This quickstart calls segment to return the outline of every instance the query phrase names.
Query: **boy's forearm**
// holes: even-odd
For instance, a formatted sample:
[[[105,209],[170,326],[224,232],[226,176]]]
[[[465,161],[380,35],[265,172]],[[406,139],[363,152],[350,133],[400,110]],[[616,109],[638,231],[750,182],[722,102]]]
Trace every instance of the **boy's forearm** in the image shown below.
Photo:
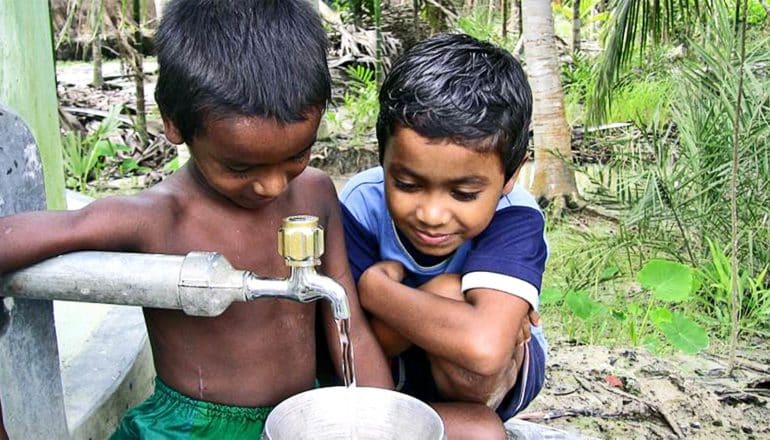
[[[362,306],[368,311],[408,339],[431,354],[444,358],[468,370],[485,375],[494,374],[505,367],[517,343],[516,332],[520,329],[510,322],[512,315],[526,317],[529,306],[525,301],[498,291],[491,291],[466,301],[458,301],[406,286],[394,281],[381,272],[366,271],[359,282]]]
[[[71,214],[65,212],[31,212],[0,218],[0,240],[2,244],[0,248],[0,274],[7,273],[27,266],[66,251],[67,245],[67,236],[66,231],[72,220]]]

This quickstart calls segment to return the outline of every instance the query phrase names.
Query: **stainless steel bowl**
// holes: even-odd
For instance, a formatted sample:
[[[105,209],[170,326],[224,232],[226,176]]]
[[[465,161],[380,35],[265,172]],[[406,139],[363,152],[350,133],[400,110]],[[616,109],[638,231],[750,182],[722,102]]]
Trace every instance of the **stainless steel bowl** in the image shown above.
[[[393,391],[364,387],[330,387],[311,390],[295,395],[280,403],[268,416],[262,438],[266,440],[296,440],[309,439],[318,440],[335,439],[377,440],[398,439],[441,440],[445,438],[443,422],[437,413],[428,405],[410,396]]]

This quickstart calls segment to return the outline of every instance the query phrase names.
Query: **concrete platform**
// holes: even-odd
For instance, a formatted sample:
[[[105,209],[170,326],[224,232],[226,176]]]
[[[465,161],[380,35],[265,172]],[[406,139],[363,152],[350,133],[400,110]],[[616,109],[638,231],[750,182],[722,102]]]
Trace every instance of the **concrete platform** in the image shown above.
[[[151,393],[155,374],[142,312],[140,307],[54,301],[54,315],[62,375],[67,423],[73,439],[93,440],[109,438],[126,409],[138,403]],[[90,202],[90,198],[67,191],[68,209],[77,209]]]

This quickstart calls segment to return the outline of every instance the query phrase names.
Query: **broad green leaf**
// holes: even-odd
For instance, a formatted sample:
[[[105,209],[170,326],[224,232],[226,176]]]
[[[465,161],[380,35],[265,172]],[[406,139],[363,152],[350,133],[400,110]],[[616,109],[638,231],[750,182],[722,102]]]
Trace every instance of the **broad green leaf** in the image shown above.
[[[636,278],[643,287],[652,291],[655,298],[663,301],[672,302],[680,302],[685,300],[690,296],[693,285],[693,279],[692,270],[688,267],[682,264],[675,262],[663,260],[650,260],[642,269]]]
[[[557,304],[563,300],[564,294],[560,289],[547,287],[541,290],[540,297],[540,305],[548,305]]]
[[[626,313],[624,311],[620,310],[612,310],[611,312],[611,316],[615,319],[619,321],[624,321],[628,318]]]
[[[709,346],[709,338],[705,330],[693,321],[678,313],[674,313],[671,321],[660,323],[661,330],[671,344],[676,348],[690,354],[696,354]]]
[[[669,322],[673,319],[673,314],[668,309],[660,307],[655,309],[651,311],[650,316],[651,321],[659,328],[662,323]]]
[[[636,302],[632,302],[627,305],[627,310],[630,316],[640,316],[642,313],[642,306]]]
[[[120,164],[120,169],[122,174],[126,174],[130,172],[139,168],[137,161],[131,158],[128,158],[123,160]]]
[[[583,291],[570,291],[565,297],[565,302],[572,312],[579,318],[583,320],[588,320],[605,312],[606,308],[599,303],[593,300]]]

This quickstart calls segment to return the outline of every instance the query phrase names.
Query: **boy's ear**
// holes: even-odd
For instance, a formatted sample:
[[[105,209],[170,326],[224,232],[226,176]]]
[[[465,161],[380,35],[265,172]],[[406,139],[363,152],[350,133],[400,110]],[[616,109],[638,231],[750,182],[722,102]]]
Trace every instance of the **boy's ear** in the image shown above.
[[[529,159],[529,153],[526,153],[519,165],[513,174],[504,185],[503,192],[505,194],[509,193],[513,188],[515,184],[519,174],[524,165]]]
[[[165,135],[169,142],[176,145],[182,144],[184,141],[179,130],[171,119],[166,117],[167,116],[162,116],[164,128]]]

